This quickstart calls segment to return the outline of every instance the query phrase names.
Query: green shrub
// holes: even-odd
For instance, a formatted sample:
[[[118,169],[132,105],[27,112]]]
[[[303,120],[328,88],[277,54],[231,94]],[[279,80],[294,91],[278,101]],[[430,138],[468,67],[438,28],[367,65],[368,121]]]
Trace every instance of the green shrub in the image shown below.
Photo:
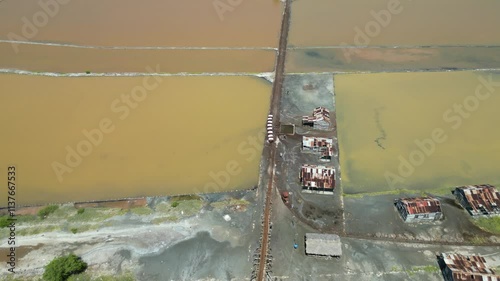
[[[88,265],[79,257],[73,254],[53,259],[45,268],[45,271],[43,275],[43,279],[47,281],[66,281],[71,275],[78,274],[83,272],[87,269]]]
[[[85,73],[88,74],[92,73],[91,72],[87,70]]]
[[[10,222],[9,221],[9,216],[7,215],[5,215],[0,217],[0,228],[4,228],[9,226]]]
[[[76,234],[78,231],[78,229],[76,228],[71,228],[70,231],[74,234]]]
[[[58,205],[50,205],[46,207],[45,207],[38,212],[38,214],[42,219],[46,217],[50,214],[56,211],[59,207]]]
[[[84,208],[80,208],[77,210],[77,214],[82,214],[86,211],[85,210]]]
[[[171,206],[175,208],[176,207],[179,205],[179,202],[175,201],[176,202],[172,202]]]

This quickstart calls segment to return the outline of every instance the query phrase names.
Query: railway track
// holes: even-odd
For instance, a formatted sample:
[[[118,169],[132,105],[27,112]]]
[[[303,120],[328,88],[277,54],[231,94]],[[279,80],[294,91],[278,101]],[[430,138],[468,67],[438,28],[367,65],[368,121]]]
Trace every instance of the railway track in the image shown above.
[[[271,219],[272,195],[275,170],[276,143],[271,143],[269,153],[269,179],[266,192],[263,220],[263,227],[260,245],[257,274],[252,276],[252,280],[263,281],[270,277],[269,266],[272,259],[269,253],[269,244],[271,224]],[[291,0],[286,0],[284,4],[284,9],[281,27],[279,45],[276,62],[275,73],[275,77],[273,85],[270,109],[270,114],[274,116],[273,123],[274,127],[279,124],[280,108],[280,104],[285,73],[285,63],[289,25],[290,20]]]

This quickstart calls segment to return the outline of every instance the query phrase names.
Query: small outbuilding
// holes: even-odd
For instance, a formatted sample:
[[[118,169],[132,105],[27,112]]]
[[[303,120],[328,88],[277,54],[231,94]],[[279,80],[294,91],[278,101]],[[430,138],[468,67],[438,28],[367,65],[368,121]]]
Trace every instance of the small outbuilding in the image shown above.
[[[306,255],[318,256],[331,257],[340,257],[342,254],[342,245],[339,236],[334,234],[307,233],[306,232],[305,239],[305,249]]]
[[[319,165],[303,165],[300,172],[299,177],[304,192],[326,193],[327,192],[332,194],[335,187],[335,171],[334,167],[323,166]]]
[[[485,280],[492,281],[500,281],[500,275],[496,274],[494,270],[490,269],[486,264],[486,261],[484,257],[477,255],[466,256],[461,254],[449,253],[442,253],[437,259],[445,281],[481,281]]]
[[[319,130],[328,130],[330,127],[331,123],[329,110],[324,107],[318,107],[313,110],[312,116],[303,116],[302,121],[302,125],[305,126],[309,126]]]
[[[327,138],[313,137],[303,136],[302,143],[302,151],[316,152],[320,154],[320,160],[326,162],[331,161],[331,160],[333,153],[333,139]]]
[[[440,201],[438,199],[431,197],[418,197],[414,198],[402,198],[395,200],[395,205],[402,218],[406,222],[412,222],[433,221],[438,220],[442,218],[442,213]]]
[[[467,210],[470,215],[475,217],[480,216],[485,216],[500,215],[500,194],[494,186],[487,184],[481,185],[471,185],[459,187],[456,187],[453,193],[460,204]]]

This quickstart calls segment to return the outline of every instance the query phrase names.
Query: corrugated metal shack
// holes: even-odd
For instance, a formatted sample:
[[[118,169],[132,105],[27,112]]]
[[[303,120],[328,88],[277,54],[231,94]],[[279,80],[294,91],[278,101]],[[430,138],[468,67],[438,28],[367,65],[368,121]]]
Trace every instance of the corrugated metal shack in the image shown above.
[[[335,185],[335,168],[331,167],[312,165],[302,165],[299,177],[302,186],[304,190],[311,191],[320,192],[333,192]]]
[[[342,254],[342,245],[339,236],[334,234],[306,233],[305,238],[305,251],[307,255],[321,256],[330,257],[340,257]]]
[[[302,148],[304,151],[308,151],[319,152],[320,154],[320,160],[325,161],[331,161],[331,158],[333,154],[333,140],[328,138],[311,137],[303,136],[302,143]]]
[[[309,126],[319,130],[328,130],[330,127],[331,123],[329,110],[324,107],[318,107],[313,110],[312,116],[303,116],[302,121],[302,125],[305,126]]]
[[[487,184],[481,185],[471,185],[459,187],[456,187],[453,192],[456,198],[461,205],[468,211],[470,215],[475,216],[481,216],[500,215],[500,194],[494,186]]]
[[[487,267],[485,258],[479,255],[465,256],[460,254],[448,253],[442,253],[439,257],[438,263],[439,263],[441,270],[446,281],[500,281],[500,275],[496,274],[493,270]]]
[[[402,198],[395,200],[395,205],[402,218],[406,222],[412,222],[433,221],[438,220],[442,217],[442,213],[440,201],[438,199],[431,197],[418,197],[414,198]]]

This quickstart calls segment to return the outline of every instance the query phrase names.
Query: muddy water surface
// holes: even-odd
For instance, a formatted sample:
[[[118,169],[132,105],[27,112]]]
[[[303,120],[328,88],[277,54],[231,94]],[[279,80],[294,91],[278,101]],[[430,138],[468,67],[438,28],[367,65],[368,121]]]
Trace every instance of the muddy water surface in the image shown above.
[[[99,77],[69,78],[24,76],[20,75],[0,75],[0,125],[4,133],[0,144],[0,167],[6,170],[8,165],[17,165],[17,199],[19,204],[35,204],[51,202],[77,201],[166,194],[220,191],[251,187],[256,184],[263,137],[261,133],[269,106],[270,84],[262,79],[250,77],[149,77],[146,84],[150,91],[136,100],[131,96],[132,89],[136,93],[143,84],[143,77],[127,78]]]
[[[471,45],[483,45],[500,44],[500,18],[497,13],[500,9],[500,2],[495,0],[472,1],[464,0],[446,0],[440,1],[424,0],[418,1],[402,0],[398,1],[388,0],[353,1],[347,0],[299,0],[293,2],[289,43],[298,46],[331,46],[345,43],[349,45],[450,45],[460,44]],[[380,10],[389,11],[389,3],[400,3],[390,7],[394,13],[387,13],[391,17],[382,16]]]
[[[287,53],[288,58],[286,68],[288,72],[388,72],[412,70],[414,71],[439,70],[474,69],[500,69],[500,47],[447,47],[425,48],[384,48],[374,47],[370,48],[347,49],[343,48],[310,48],[289,50]]]
[[[274,68],[274,60],[275,52],[271,50],[144,50],[117,50],[89,49],[34,45],[20,45],[18,54],[4,57],[0,62],[0,68],[36,71],[59,72],[77,72],[82,73],[86,71],[97,72],[145,72],[145,65],[159,65],[161,72],[173,73],[188,72],[192,73],[207,72],[271,72]],[[11,45],[7,43],[0,44],[0,54],[8,54],[11,50]]]
[[[500,106],[500,75],[483,72],[465,72],[437,73],[399,73],[335,75],[335,83],[342,182],[345,193],[368,192],[405,188],[418,190],[457,186],[458,185],[487,183],[496,184],[500,183],[500,147],[498,143],[500,132],[497,128],[500,118],[497,113]],[[491,79],[497,84],[488,84],[489,89],[479,79]],[[475,95],[477,88],[483,100],[478,99]]]
[[[67,4],[57,6],[57,11],[44,22],[36,17],[44,11],[36,0],[17,1],[5,0],[0,5],[0,38],[7,39],[10,32],[32,41],[45,41],[102,46],[214,46],[221,47],[243,46],[250,47],[277,46],[282,7],[280,1],[268,0],[250,0],[236,1],[220,0],[168,1],[146,0],[142,1],[132,0],[69,0]],[[24,16],[35,28],[26,27],[23,33],[23,26],[29,26],[22,21]]]

